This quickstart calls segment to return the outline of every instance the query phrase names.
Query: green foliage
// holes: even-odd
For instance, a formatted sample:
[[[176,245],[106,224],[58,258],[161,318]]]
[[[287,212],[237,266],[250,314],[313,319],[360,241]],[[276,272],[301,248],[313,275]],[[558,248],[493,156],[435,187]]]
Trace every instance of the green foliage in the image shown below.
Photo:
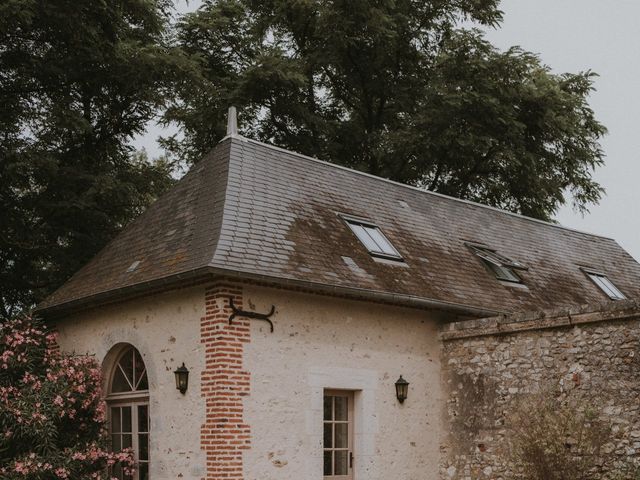
[[[178,50],[169,47],[166,31],[171,2],[167,0],[143,2],[136,0],[12,0],[0,3],[0,203],[0,318],[7,318],[18,310],[30,306],[58,286],[99,250],[118,230],[170,184],[169,164],[149,162],[143,154],[134,154],[128,144],[133,135],[140,133],[161,105],[169,87],[187,65]]]
[[[497,0],[460,1],[362,0],[320,2],[313,0],[207,0],[197,12],[185,16],[178,25],[178,39],[183,49],[200,65],[200,73],[180,89],[164,120],[178,122],[186,139],[166,138],[165,145],[182,160],[195,161],[223,136],[225,111],[231,103],[242,107],[244,133],[304,153],[414,185],[548,220],[570,194],[576,207],[582,210],[599,199],[603,191],[591,177],[593,169],[602,163],[603,155],[598,142],[606,130],[595,118],[587,102],[595,78],[592,72],[556,75],[535,56],[516,47],[501,53],[486,41],[479,31],[455,28],[464,20],[495,26],[502,20]]]
[[[603,161],[599,141],[605,130],[586,103],[595,78],[591,72],[556,75],[534,55],[516,48],[500,53],[476,31],[457,28],[463,20],[496,27],[502,19],[498,0],[332,0],[205,0],[200,9],[179,19],[174,36],[169,31],[171,0],[13,0],[0,3],[0,319],[41,300],[86,262],[133,217],[170,184],[171,162],[153,161],[133,152],[128,142],[162,109],[164,122],[178,124],[182,134],[162,140],[177,162],[196,162],[224,135],[226,110],[232,103],[241,107],[241,124],[246,134],[300,152],[410,184],[548,220],[570,196],[581,211],[599,199],[603,191],[590,175]]]
[[[63,355],[55,348],[55,337],[47,332],[42,324],[27,317],[19,317],[0,324],[0,433],[0,477],[7,480],[100,479],[106,477],[106,468],[120,462],[129,470],[135,464],[130,451],[111,453],[107,450],[107,438],[105,426],[105,406],[101,396],[101,369],[92,357]]]

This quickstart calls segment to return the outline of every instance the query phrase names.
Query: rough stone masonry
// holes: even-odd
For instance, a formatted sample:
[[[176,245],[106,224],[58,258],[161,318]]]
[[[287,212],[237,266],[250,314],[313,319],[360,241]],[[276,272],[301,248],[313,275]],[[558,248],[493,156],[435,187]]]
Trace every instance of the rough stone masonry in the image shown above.
[[[554,385],[562,391],[586,398],[598,405],[613,425],[614,442],[604,447],[608,453],[623,461],[640,462],[640,302],[621,301],[568,309],[457,322],[443,326],[440,335],[443,345],[443,379],[447,396],[445,415],[450,426],[448,437],[441,447],[441,477],[446,480],[495,479],[510,479],[512,474],[505,458],[505,436],[509,427],[507,419],[510,407],[519,397],[538,390],[541,385]]]

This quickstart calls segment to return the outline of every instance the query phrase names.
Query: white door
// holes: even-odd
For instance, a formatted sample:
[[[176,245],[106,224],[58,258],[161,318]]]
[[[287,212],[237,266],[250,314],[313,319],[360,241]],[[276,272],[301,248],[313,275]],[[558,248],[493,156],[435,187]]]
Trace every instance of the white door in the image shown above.
[[[353,476],[353,392],[347,391],[325,390],[324,395],[324,414],[323,423],[324,433],[323,438],[324,460],[324,479],[331,480],[352,480]]]

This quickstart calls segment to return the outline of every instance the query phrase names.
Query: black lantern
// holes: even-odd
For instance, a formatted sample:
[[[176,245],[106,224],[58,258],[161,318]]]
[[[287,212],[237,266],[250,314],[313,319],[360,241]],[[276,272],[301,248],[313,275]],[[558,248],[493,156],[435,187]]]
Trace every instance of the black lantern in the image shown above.
[[[409,383],[401,375],[395,383],[396,393],[397,398],[400,403],[403,403],[406,399],[408,395],[408,389]]]
[[[185,366],[184,361],[181,366],[174,371],[176,383],[176,388],[183,394],[185,393],[188,387],[188,382],[189,370]]]

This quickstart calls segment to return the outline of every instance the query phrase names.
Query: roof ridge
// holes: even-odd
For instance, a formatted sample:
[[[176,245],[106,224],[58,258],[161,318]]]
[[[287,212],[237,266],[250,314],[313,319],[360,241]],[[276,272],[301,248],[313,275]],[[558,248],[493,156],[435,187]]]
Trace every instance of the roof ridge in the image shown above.
[[[231,133],[222,138],[214,148],[217,148],[224,143],[228,141],[228,146],[227,169],[224,190],[224,195],[222,196],[221,215],[220,223],[217,235],[216,244],[211,257],[208,263],[208,267],[213,267],[216,263],[216,259],[220,253],[220,241],[230,216],[229,212],[230,204],[230,192],[232,189],[230,180],[234,153],[234,139],[245,139],[237,133]],[[239,201],[236,195],[234,198],[234,208],[238,206]],[[240,144],[240,155],[244,155],[244,145]]]
[[[228,145],[224,145],[224,139],[214,146],[210,151],[201,161],[205,161],[211,156],[210,162],[218,161],[215,156],[218,149],[226,148],[226,159],[222,161],[226,166],[225,178],[222,181],[222,192],[219,193],[221,203],[220,207],[221,214],[219,222],[216,226],[216,231],[206,233],[204,235],[214,239],[215,243],[212,247],[211,255],[207,263],[209,265],[213,264],[219,249],[220,241],[223,229],[228,198],[229,187],[230,165],[232,153],[233,142],[228,142]],[[210,193],[211,185],[205,183],[201,186]],[[213,214],[212,210],[209,214]]]
[[[615,241],[615,239],[605,235],[578,229],[512,212],[506,210],[476,202],[447,195],[403,183],[337,164],[296,152],[280,147],[243,136],[239,134],[225,136],[220,142],[228,139],[241,141],[262,146],[292,155],[306,160],[315,162],[370,178],[380,181],[400,186],[415,191],[462,203],[476,207],[492,210],[503,214],[555,228],[594,237]]]

